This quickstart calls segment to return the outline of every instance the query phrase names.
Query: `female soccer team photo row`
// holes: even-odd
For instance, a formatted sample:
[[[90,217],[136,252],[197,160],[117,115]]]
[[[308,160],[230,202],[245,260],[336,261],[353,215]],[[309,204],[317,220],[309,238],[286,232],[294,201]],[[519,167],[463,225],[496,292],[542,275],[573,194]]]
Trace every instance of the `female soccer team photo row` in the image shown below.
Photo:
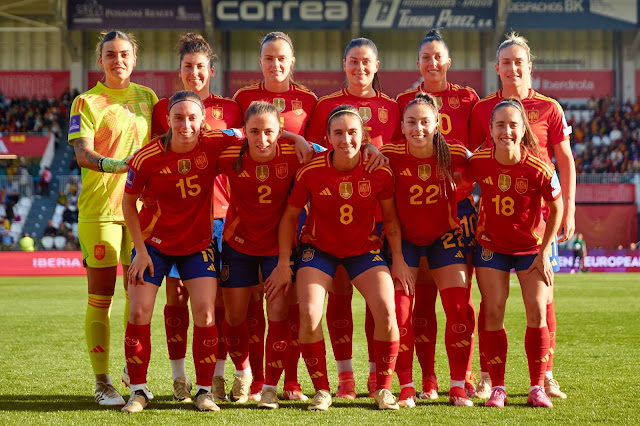
[[[218,401],[257,402],[257,408],[278,409],[280,400],[308,401],[307,410],[327,411],[335,399],[354,400],[352,287],[361,293],[366,303],[365,331],[370,366],[367,387],[379,410],[395,410],[438,398],[439,383],[435,370],[437,333],[436,302],[439,293],[446,320],[444,339],[449,369],[448,403],[461,407],[480,405],[503,408],[509,401],[506,387],[507,335],[503,326],[512,268],[521,288],[526,315],[525,349],[530,379],[527,401],[532,407],[553,407],[552,398],[566,398],[553,374],[556,327],[553,294],[554,271],[558,271],[558,242],[571,238],[575,229],[575,167],[569,141],[570,130],[559,102],[531,89],[532,60],[527,40],[511,32],[497,48],[495,69],[503,88],[481,100],[473,89],[448,81],[447,72],[452,62],[447,44],[437,29],[416,42],[416,59],[422,82],[393,99],[384,94],[377,73],[381,62],[374,41],[359,37],[347,43],[342,61],[347,87],[321,98],[294,80],[295,53],[292,39],[283,32],[269,32],[256,48],[263,80],[239,89],[231,100],[209,91],[216,55],[203,36],[189,32],[177,39],[176,60],[184,89],[160,101],[151,89],[130,81],[139,48],[132,34],[115,30],[102,33],[95,53],[104,78],[72,102],[68,138],[82,170],[78,233],[89,285],[85,327],[87,349],[95,378],[95,401],[102,406],[121,406],[124,413],[142,412],[154,397],[146,380],[151,357],[151,322],[157,294],[165,281],[164,322],[175,400],[193,404],[199,411],[219,411]],[[126,299],[124,349],[122,380],[131,393],[126,403],[110,379],[110,311],[120,262],[123,266]],[[331,345],[338,371],[338,388],[331,390],[327,364],[327,342]],[[297,373],[301,357],[316,392],[311,396],[304,394]],[[191,340],[196,386],[186,374],[187,342]],[[230,388],[224,376],[227,357],[236,368]],[[413,378],[414,351],[423,372],[417,387]],[[477,342],[480,373],[477,382],[471,368]],[[482,300],[472,300],[472,278],[475,273]],[[390,392],[394,372],[400,382],[399,396]],[[325,311],[329,343],[322,332]],[[471,193],[479,185],[480,199]]]

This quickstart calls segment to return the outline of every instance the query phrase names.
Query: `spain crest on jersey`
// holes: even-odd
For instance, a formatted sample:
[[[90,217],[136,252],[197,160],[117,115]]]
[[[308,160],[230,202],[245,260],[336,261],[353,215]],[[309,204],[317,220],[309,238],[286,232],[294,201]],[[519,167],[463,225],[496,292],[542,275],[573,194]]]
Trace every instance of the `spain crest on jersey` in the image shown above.
[[[353,192],[353,187],[351,182],[341,182],[339,186],[339,192],[342,198],[347,199],[348,199],[352,196]]]
[[[198,169],[204,169],[206,168],[208,164],[208,160],[206,155],[207,154],[203,152],[198,155],[194,160],[195,164]]]
[[[223,120],[223,108],[221,107],[213,107],[211,111],[213,119],[218,120]]]
[[[371,188],[371,184],[369,180],[364,180],[366,181],[362,181],[358,182],[358,187],[359,195],[362,197],[367,197],[371,194],[372,190]]]
[[[139,105],[140,109],[144,115],[149,115],[149,108],[147,103],[145,102],[141,102],[137,105]]]
[[[313,260],[315,251],[314,249],[308,248],[309,249],[305,249],[302,254],[302,261],[304,262],[308,262],[312,260]]]
[[[460,101],[459,97],[455,96],[451,96],[449,97],[448,98],[448,102],[449,106],[453,109],[455,109],[459,108],[460,105]]]
[[[537,110],[528,110],[527,113],[527,118],[530,124],[536,123],[538,121],[539,117],[539,111]]]
[[[288,173],[288,164],[286,163],[281,163],[275,165],[276,176],[281,179],[283,179],[287,177]]]
[[[256,166],[256,177],[261,181],[265,181],[269,176],[269,170],[268,166],[264,165],[258,165],[260,166]]]
[[[523,194],[527,192],[528,188],[528,178],[524,178],[520,177],[522,178],[517,178],[516,181],[515,189],[519,194]]]
[[[501,174],[499,176],[498,183],[498,187],[504,192],[505,192],[510,188],[511,184],[511,178],[509,175]]]
[[[281,113],[285,110],[286,106],[285,99],[283,98],[274,98],[273,100],[273,104],[280,113]]]
[[[182,160],[178,160],[178,169],[179,173],[183,174],[187,174],[191,169],[191,163],[190,159],[180,159]]]
[[[126,111],[128,115],[130,118],[135,116],[135,110],[132,104],[124,104],[123,107]]]
[[[387,123],[388,121],[388,111],[386,108],[382,107],[381,107],[379,108],[378,109],[378,118],[381,123]]]
[[[296,100],[294,100],[291,102],[292,106],[292,112],[297,115],[302,115],[303,111],[303,108],[302,101]]]
[[[440,110],[442,108],[443,102],[441,97],[434,97],[436,104],[437,109]]]
[[[418,165],[418,176],[421,180],[425,181],[430,178],[431,174],[431,165],[428,164]]]
[[[490,261],[493,257],[494,252],[493,251],[486,248],[482,247],[481,256],[482,260],[486,261]]]
[[[371,108],[369,107],[360,107],[359,109],[359,113],[363,121],[364,122],[368,122],[371,118]]]

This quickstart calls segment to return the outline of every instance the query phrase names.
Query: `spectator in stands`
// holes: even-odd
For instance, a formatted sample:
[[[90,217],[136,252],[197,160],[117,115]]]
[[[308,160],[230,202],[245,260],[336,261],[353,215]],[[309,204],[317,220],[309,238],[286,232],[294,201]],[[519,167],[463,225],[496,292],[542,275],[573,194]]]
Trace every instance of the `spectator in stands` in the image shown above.
[[[6,251],[14,249],[13,248],[14,243],[14,239],[12,235],[9,230],[5,229],[2,235],[1,247],[3,251]]]
[[[75,206],[77,206],[78,200],[78,191],[77,187],[73,184],[71,184],[71,189],[67,196],[67,200],[68,204]]]
[[[58,235],[58,230],[53,224],[53,220],[49,219],[47,228],[45,228],[43,235],[43,236],[47,236],[54,237]]]
[[[66,238],[66,243],[64,249],[65,250],[79,250],[80,248],[79,242],[73,233],[70,229],[67,233]]]
[[[64,205],[68,204],[67,203],[67,198],[66,194],[62,191],[60,191],[57,200],[57,204]]]
[[[50,193],[49,189],[49,185],[53,177],[53,176],[49,168],[45,166],[40,176],[40,187],[41,189],[40,194],[43,196],[49,197]]]
[[[71,208],[71,207],[68,202],[67,204],[66,202],[65,209],[62,215],[62,219],[64,223],[66,223],[67,227],[72,225],[70,224],[77,223],[78,219],[78,213],[76,208]]]
[[[29,233],[24,233],[22,238],[19,240],[20,250],[23,251],[27,252],[31,252],[35,251],[35,244],[34,240],[30,235]]]
[[[632,242],[631,244],[630,242],[629,250],[634,250],[632,251],[638,250],[638,243],[636,242]]]
[[[57,235],[66,237],[68,232],[71,229],[64,223],[66,222],[61,222],[58,228],[58,230]]]
[[[74,155],[70,163],[69,168],[72,175],[79,175],[81,171],[80,172],[80,168],[77,162],[77,158],[75,154]]]
[[[576,238],[573,244],[573,261],[571,271],[571,273],[575,273],[574,269],[576,266],[576,261],[578,258],[578,272],[585,272],[584,265],[584,258],[587,254],[586,242],[584,241],[584,237],[582,233],[578,233]]]
[[[11,222],[8,218],[4,216],[0,218],[0,223],[4,229],[9,230],[11,226]]]

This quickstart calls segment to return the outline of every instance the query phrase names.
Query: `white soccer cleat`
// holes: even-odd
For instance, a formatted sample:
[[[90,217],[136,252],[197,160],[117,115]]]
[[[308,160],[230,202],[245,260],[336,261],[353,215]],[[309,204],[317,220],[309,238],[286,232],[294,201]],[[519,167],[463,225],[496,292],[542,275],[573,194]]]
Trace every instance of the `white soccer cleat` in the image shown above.
[[[121,406],[125,405],[125,402],[121,395],[119,394],[112,384],[107,384],[103,382],[97,382],[94,396],[95,400],[99,405],[108,406]]]

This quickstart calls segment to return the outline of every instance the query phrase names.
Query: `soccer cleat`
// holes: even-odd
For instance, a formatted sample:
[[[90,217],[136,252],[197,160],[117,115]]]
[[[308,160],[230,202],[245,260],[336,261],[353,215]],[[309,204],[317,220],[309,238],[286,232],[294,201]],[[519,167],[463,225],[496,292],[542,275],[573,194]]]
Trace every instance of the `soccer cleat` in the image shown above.
[[[481,378],[477,386],[474,394],[472,395],[474,398],[485,399],[489,398],[491,396],[491,392],[492,384],[490,379]]]
[[[466,406],[468,407],[473,406],[473,402],[469,399],[464,389],[458,386],[450,387],[449,394],[449,402],[455,406]]]
[[[262,388],[264,384],[264,382],[257,382],[255,381],[251,383],[248,399],[248,400],[259,401],[261,400],[261,396]]]
[[[566,399],[567,395],[561,391],[558,382],[554,379],[549,379],[545,378],[544,382],[544,386],[545,392],[549,397],[553,398],[557,398]]]
[[[552,408],[553,404],[548,396],[544,391],[544,389],[540,387],[536,387],[536,388],[530,391],[527,398],[527,403],[535,407],[539,407]]]
[[[179,377],[174,379],[173,386],[174,390],[173,395],[173,400],[176,401],[189,403],[192,402],[191,394],[190,393],[192,389],[192,382],[188,378],[184,377]]]
[[[375,391],[374,398],[378,405],[378,409],[383,410],[397,410],[400,408],[394,396],[389,389],[379,389]]]
[[[257,403],[258,408],[271,409],[279,409],[279,404],[276,390],[272,388],[263,388],[261,394],[261,398],[258,404]]]
[[[213,376],[212,388],[212,392],[215,402],[221,402],[228,401],[225,388],[226,380],[221,376]]]
[[[332,398],[330,392],[326,390],[318,390],[314,396],[312,401],[307,408],[308,410],[313,411],[327,411],[332,404]]]
[[[493,407],[504,408],[507,402],[507,396],[506,392],[502,389],[498,387],[492,389],[491,394],[489,400],[485,404],[486,407]]]
[[[401,389],[400,394],[398,400],[398,405],[401,407],[405,407],[412,408],[416,406],[416,392],[414,387],[407,386]]]
[[[308,397],[302,392],[300,384],[297,382],[288,382],[284,384],[282,395],[282,398],[286,400],[292,400],[307,401]]]
[[[434,377],[427,377],[423,382],[423,390],[418,397],[421,399],[429,399],[434,400],[438,398],[438,390],[437,379]]]
[[[338,390],[335,396],[337,398],[352,400],[356,399],[357,396],[355,392],[355,384],[352,370],[347,372],[339,373],[339,379]]]
[[[197,393],[194,400],[194,406],[200,411],[213,411],[215,412],[220,411],[220,408],[215,404],[214,397],[211,392],[209,392],[205,389],[200,389]]]
[[[94,396],[96,401],[99,405],[108,406],[121,406],[125,405],[125,402],[121,395],[119,394],[112,384],[107,384],[103,382],[97,382]]]
[[[127,413],[134,413],[141,412],[148,405],[149,399],[146,394],[143,390],[136,390],[131,393],[129,400],[126,404],[121,410],[122,412]]]
[[[252,374],[241,375],[235,374],[232,388],[229,394],[230,401],[240,403],[245,403],[249,400],[249,395],[252,378]]]
[[[374,372],[370,372],[369,375],[367,383],[367,387],[369,392],[369,396],[373,398],[375,394],[377,386],[377,382],[376,373]]]

